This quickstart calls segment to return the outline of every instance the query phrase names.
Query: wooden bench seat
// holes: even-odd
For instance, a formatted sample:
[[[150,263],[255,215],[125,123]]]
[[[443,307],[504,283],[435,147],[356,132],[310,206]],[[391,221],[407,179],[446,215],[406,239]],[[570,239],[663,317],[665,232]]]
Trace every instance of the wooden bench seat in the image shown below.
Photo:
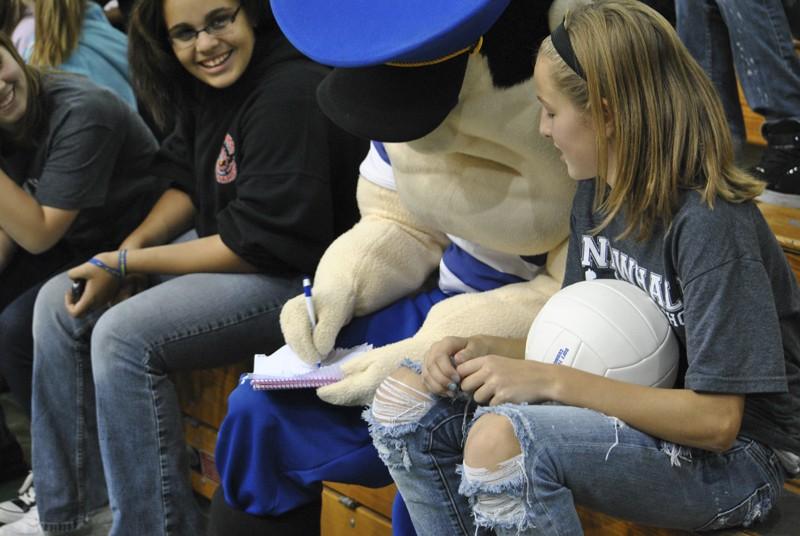
[[[391,536],[391,508],[396,490],[394,484],[378,490],[339,483],[326,482],[323,497],[322,536],[337,536],[354,535]],[[766,519],[750,528],[714,532],[722,536],[800,536],[800,480],[787,482],[779,503]],[[578,510],[586,536],[688,536],[694,533],[645,526],[625,521],[579,506]]]

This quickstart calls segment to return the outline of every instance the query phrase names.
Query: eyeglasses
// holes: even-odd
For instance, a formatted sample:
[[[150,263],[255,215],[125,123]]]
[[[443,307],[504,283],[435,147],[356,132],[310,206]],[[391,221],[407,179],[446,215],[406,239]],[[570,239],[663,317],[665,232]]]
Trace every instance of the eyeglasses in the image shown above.
[[[172,44],[175,48],[182,49],[189,48],[195,44],[201,32],[206,32],[208,35],[216,37],[221,36],[229,32],[242,6],[240,5],[236,10],[229,14],[219,14],[215,15],[211,18],[206,26],[196,30],[187,26],[180,27],[174,30],[169,33],[169,38]]]

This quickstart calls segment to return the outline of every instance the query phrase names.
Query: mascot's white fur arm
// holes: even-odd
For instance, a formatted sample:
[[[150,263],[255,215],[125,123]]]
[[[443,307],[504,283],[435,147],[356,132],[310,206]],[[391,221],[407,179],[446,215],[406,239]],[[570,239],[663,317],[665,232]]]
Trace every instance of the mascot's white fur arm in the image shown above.
[[[314,301],[319,323],[312,336],[301,296],[289,301],[280,315],[285,341],[309,363],[329,351],[339,330],[355,315],[370,313],[404,295],[414,292],[434,269],[446,244],[445,233],[504,255],[523,256],[547,254],[547,267],[528,281],[483,292],[468,293],[447,298],[432,308],[416,336],[365,353],[346,365],[344,380],[317,390],[322,399],[337,405],[362,405],[370,403],[378,384],[406,358],[419,361],[432,343],[448,335],[466,336],[480,333],[523,338],[542,305],[560,286],[574,185],[552,144],[537,134],[540,108],[531,79],[510,87],[495,87],[486,57],[470,57],[458,105],[438,128],[420,140],[401,144],[386,144],[398,192],[361,181],[358,198],[363,220],[333,243],[322,259],[315,275]],[[571,3],[558,0],[554,6]]]
[[[548,275],[540,275],[533,281],[507,285],[491,291],[462,294],[443,300],[431,309],[422,327],[414,337],[375,349],[343,366],[346,379],[318,390],[319,397],[331,403],[341,405],[365,405],[370,403],[378,384],[399,366],[403,359],[408,358],[414,361],[421,361],[431,344],[446,336],[466,336],[485,333],[501,336],[520,338],[526,335],[535,316],[550,296],[560,288],[560,281]],[[566,252],[565,246],[562,254],[554,255],[554,264],[561,264],[561,268],[553,271],[563,270],[563,262]]]
[[[281,327],[286,340],[296,353],[309,363],[314,363],[332,350],[338,333],[353,317],[373,312],[418,289],[437,266],[448,240],[443,233],[426,227],[404,208],[396,191],[382,187],[360,177],[357,193],[361,219],[356,225],[333,242],[321,258],[314,280],[314,303],[318,320],[312,337],[303,294],[286,302],[281,314]]]

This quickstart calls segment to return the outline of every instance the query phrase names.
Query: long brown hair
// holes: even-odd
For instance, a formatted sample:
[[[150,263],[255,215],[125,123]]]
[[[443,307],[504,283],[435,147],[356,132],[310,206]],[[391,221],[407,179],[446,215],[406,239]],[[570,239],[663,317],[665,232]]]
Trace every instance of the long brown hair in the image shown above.
[[[13,59],[20,67],[23,72],[27,85],[27,94],[26,111],[18,126],[11,131],[5,130],[0,130],[0,140],[22,146],[32,145],[34,137],[44,122],[46,113],[45,106],[41,98],[41,74],[39,70],[26,64],[16,49],[10,37],[5,32],[0,32],[0,47],[6,49]]]
[[[764,185],[736,167],[730,131],[719,97],[708,77],[683,45],[671,25],[653,9],[636,0],[599,0],[569,11],[564,23],[577,59],[587,77],[585,81],[566,65],[547,37],[539,52],[553,62],[554,83],[579,108],[588,114],[597,132],[604,132],[610,123],[617,167],[613,189],[607,191],[608,156],[609,138],[597,135],[598,172],[595,206],[605,217],[595,232],[604,229],[615,216],[624,210],[628,222],[622,237],[635,233],[637,239],[649,238],[657,222],[669,227],[677,207],[681,189],[693,189],[700,192],[705,203],[712,208],[716,196],[733,203],[751,200],[763,191]]]
[[[34,4],[35,38],[29,62],[33,65],[43,67],[57,67],[67,60],[77,47],[87,7],[87,0],[37,0]]]
[[[128,32],[128,53],[133,85],[137,96],[147,109],[160,129],[167,132],[175,125],[175,111],[183,109],[191,96],[194,79],[184,68],[177,59],[170,42],[163,13],[163,0],[137,0],[131,14]],[[272,15],[268,0],[241,0],[241,4],[250,22],[256,29],[257,36],[277,28]]]

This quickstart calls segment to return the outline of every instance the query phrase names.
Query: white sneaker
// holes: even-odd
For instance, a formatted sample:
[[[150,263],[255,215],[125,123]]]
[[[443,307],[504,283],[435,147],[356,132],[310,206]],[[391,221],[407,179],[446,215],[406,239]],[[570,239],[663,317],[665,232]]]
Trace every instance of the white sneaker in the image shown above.
[[[46,536],[43,531],[39,522],[38,510],[34,505],[30,510],[14,523],[8,524],[0,527],[0,536]]]
[[[35,510],[36,500],[32,472],[29,472],[18,492],[18,497],[14,499],[0,503],[0,525],[13,523],[20,519],[30,511]]]

